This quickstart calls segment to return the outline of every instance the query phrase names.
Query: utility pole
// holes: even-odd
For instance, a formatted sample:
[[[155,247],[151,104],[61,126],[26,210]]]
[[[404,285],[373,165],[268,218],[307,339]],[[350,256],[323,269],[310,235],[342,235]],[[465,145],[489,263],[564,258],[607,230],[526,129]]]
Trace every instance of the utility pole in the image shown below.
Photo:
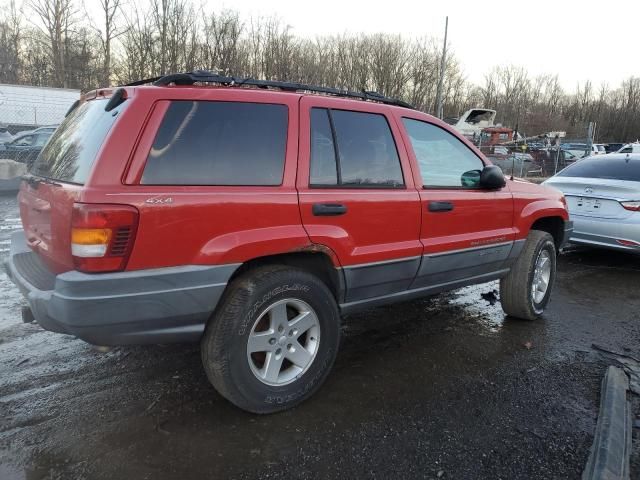
[[[592,149],[593,140],[594,136],[595,124],[594,122],[589,122],[587,134],[587,151],[585,152],[585,156],[587,156],[591,155]]]
[[[447,37],[448,31],[448,16],[446,16],[445,25],[445,31],[443,48],[441,62],[440,73],[439,80],[437,88],[436,101],[436,116],[442,120],[443,114],[442,95],[444,75],[446,60]]]

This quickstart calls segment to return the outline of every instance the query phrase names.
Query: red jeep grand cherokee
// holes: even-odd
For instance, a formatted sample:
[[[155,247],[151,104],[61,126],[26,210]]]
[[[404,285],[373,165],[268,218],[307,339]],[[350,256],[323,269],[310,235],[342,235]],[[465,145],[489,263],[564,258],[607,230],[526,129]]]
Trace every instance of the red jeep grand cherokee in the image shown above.
[[[203,365],[214,387],[237,407],[260,414],[291,408],[313,394],[329,373],[339,347],[341,315],[365,308],[427,295],[499,278],[501,303],[507,315],[533,320],[544,312],[555,276],[556,254],[572,229],[564,199],[558,191],[519,181],[509,181],[472,145],[442,121],[374,93],[355,93],[297,84],[222,77],[206,72],[172,75],[120,88],[94,91],[72,110],[43,150],[20,187],[19,202],[24,231],[15,233],[5,269],[26,297],[33,318],[46,330],[74,335],[92,344],[105,345],[201,341]]]

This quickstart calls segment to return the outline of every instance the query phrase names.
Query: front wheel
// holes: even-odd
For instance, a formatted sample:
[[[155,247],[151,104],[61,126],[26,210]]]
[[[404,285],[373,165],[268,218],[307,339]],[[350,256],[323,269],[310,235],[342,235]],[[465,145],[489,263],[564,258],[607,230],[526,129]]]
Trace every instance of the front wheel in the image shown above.
[[[293,407],[312,395],[326,378],[336,357],[340,335],[338,310],[334,297],[322,281],[305,271],[285,266],[269,266],[248,271],[233,281],[219,309],[210,321],[201,344],[203,364],[209,379],[219,393],[240,408],[255,413],[271,413]]]
[[[523,249],[508,275],[500,281],[500,296],[503,310],[508,315],[518,318],[529,320],[534,320],[542,315],[549,301],[552,288],[556,274],[556,249],[552,236],[547,232],[535,230],[531,230]]]

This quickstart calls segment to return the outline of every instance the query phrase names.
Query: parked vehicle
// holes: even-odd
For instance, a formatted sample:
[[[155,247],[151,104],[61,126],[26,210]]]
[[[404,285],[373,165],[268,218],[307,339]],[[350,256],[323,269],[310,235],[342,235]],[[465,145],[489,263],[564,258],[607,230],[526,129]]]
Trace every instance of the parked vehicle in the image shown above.
[[[0,144],[4,144],[12,140],[13,139],[13,135],[9,132],[7,128],[3,126],[0,126]]]
[[[622,143],[609,143],[605,145],[606,154],[607,153],[615,153],[625,145]]]
[[[513,317],[534,320],[545,311],[555,277],[556,255],[572,229],[561,192],[522,181],[509,181],[467,139],[443,122],[395,100],[371,93],[350,93],[314,86],[223,77],[205,72],[166,76],[150,85],[92,91],[55,132],[20,188],[19,201],[24,232],[14,233],[5,269],[27,298],[25,317],[52,331],[71,334],[96,345],[201,341],[203,365],[213,386],[232,403],[250,412],[269,413],[292,407],[312,395],[324,381],[336,357],[340,336],[340,315],[380,305],[423,296],[499,278],[503,310]],[[192,84],[223,84],[215,89]]]
[[[494,121],[497,113],[495,110],[483,108],[473,108],[464,112],[460,118],[449,118],[445,121],[454,127],[453,128],[469,139],[474,138],[480,138],[483,130],[494,126]]]
[[[581,157],[574,155],[571,151],[567,150],[561,150],[560,155],[559,161],[560,165],[567,165],[576,161],[583,157]]]
[[[635,143],[630,143],[625,145],[616,152],[617,153],[640,153],[640,142],[633,142]]]
[[[40,133],[33,132],[24,134],[19,134],[11,141],[0,146],[0,158],[13,160],[26,164],[30,166],[36,158],[52,134],[52,132],[46,130]]]
[[[566,152],[570,152],[574,157],[581,158],[585,157],[589,150],[587,144],[577,143],[563,143],[560,148]]]
[[[570,239],[572,243],[603,247],[640,253],[640,154],[608,154],[610,155],[586,158],[568,167],[543,183],[558,189],[564,193],[574,225],[574,229]]]
[[[57,129],[58,125],[47,125],[49,126],[45,126],[39,127],[32,131],[32,133],[46,133],[53,134],[53,132]]]
[[[602,155],[607,153],[604,144],[593,144],[592,147],[592,155]]]

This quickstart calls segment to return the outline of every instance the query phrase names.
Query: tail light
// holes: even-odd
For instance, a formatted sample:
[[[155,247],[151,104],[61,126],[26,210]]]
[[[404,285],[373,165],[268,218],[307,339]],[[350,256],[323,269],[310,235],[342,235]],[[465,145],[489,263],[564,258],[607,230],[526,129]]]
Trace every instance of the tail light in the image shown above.
[[[77,270],[90,273],[97,272],[121,271],[125,269],[135,238],[138,221],[138,211],[134,207],[122,205],[75,203],[73,209],[71,235],[71,247],[74,263]]]
[[[620,239],[616,239],[616,242],[621,245],[628,247],[640,247],[640,243],[630,240]]]
[[[640,211],[640,201],[624,201],[619,203],[627,210],[634,211]]]

